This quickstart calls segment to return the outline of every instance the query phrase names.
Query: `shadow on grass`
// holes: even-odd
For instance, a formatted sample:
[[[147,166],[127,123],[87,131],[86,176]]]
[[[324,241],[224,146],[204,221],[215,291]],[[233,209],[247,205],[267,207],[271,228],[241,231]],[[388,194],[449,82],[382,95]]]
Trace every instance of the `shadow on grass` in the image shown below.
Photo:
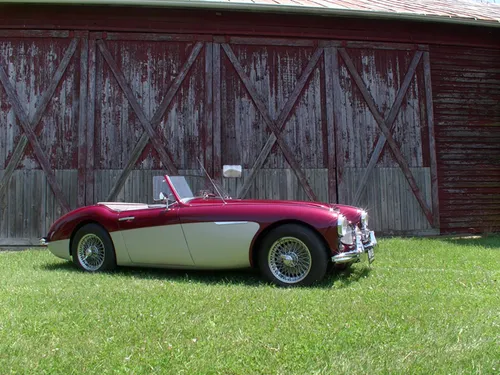
[[[107,273],[109,275],[115,275],[119,277],[125,277],[149,280],[161,280],[167,282],[194,283],[200,283],[210,285],[242,285],[252,287],[259,287],[271,285],[263,279],[258,270],[254,269],[228,270],[184,270],[138,267],[119,267],[115,270]],[[322,281],[307,288],[344,288],[364,277],[368,275],[371,269],[367,266],[352,268],[354,267],[350,267],[343,271],[335,271],[328,273]],[[80,270],[71,262],[59,262],[57,263],[51,263],[40,266],[41,270],[72,272],[82,274],[87,274]]]
[[[442,241],[447,242],[454,245],[465,246],[472,246],[476,247],[478,246],[486,248],[495,249],[500,250],[500,234],[488,234],[486,235],[469,235],[449,237],[438,238]]]

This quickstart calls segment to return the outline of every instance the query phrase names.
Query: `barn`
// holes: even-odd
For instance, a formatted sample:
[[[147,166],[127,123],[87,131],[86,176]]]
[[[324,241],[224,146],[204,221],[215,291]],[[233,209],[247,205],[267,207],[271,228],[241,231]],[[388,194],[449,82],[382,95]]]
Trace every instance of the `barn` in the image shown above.
[[[53,220],[71,209],[104,200],[152,201],[151,177],[161,172],[185,174],[198,170],[197,158],[236,197],[318,200],[359,205],[369,210],[371,226],[381,234],[427,235],[500,230],[500,5],[469,0],[374,0],[203,0],[189,1],[147,0],[5,1],[0,6],[0,245],[32,245],[45,233]],[[243,173],[239,179],[222,176],[223,165],[242,165]]]

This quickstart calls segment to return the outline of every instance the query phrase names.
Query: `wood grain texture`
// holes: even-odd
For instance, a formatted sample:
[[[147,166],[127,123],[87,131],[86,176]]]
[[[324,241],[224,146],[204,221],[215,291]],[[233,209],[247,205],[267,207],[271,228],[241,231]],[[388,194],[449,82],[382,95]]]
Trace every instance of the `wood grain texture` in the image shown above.
[[[387,128],[393,131],[393,124],[400,109],[403,100],[412,81],[423,52],[419,51],[416,51],[405,77],[387,117],[384,121]],[[368,180],[370,174],[377,163],[385,145],[386,141],[385,135],[381,134],[373,151],[371,156],[365,173],[358,184],[357,190],[355,195],[354,204],[355,206],[358,202],[363,189],[364,189]],[[379,116],[382,117],[382,116],[379,112]]]
[[[213,43],[213,91],[212,89],[213,97],[213,124],[212,122],[213,130],[213,154],[214,178],[220,179],[222,175],[220,171],[222,170],[221,139],[222,135],[221,134],[221,54],[220,49],[221,47],[219,43]]]
[[[38,98],[36,108],[32,118],[28,120],[24,107],[21,103],[9,81],[7,76],[0,63],[0,69],[2,69],[4,80],[9,86],[10,93],[9,97],[16,109],[16,114],[21,122],[20,114],[35,132],[38,130],[40,121],[46,110],[47,106],[62,78],[75,52],[79,41],[74,38],[65,52],[64,56],[48,86],[45,92]],[[29,141],[27,134],[22,134],[20,139],[17,144],[0,182],[0,197],[3,195],[14,170],[19,164],[24,154]],[[4,87],[7,93],[7,87]]]
[[[88,60],[88,98],[87,105],[86,128],[86,143],[87,147],[86,170],[86,175],[85,204],[89,205],[94,203],[94,176],[95,140],[94,136],[95,120],[96,81],[96,60],[97,48],[95,34],[90,34],[89,37]]]
[[[269,114],[265,104],[258,94],[250,80],[244,72],[242,67],[231,48],[228,44],[224,43],[222,47],[249,93],[252,99],[259,111],[267,126],[275,136],[277,142],[287,161],[296,175],[301,185],[304,189],[309,199],[316,200],[316,196],[309,184],[306,177],[287,144],[280,134],[280,130],[276,126]]]
[[[325,65],[325,85],[326,107],[327,129],[328,157],[328,195],[330,203],[338,202],[337,189],[338,184],[337,179],[337,169],[335,123],[335,112],[341,110],[335,107],[335,91],[334,74],[338,72],[338,60],[337,49],[329,47],[325,49],[324,55]]]
[[[405,176],[416,198],[430,223],[433,223],[433,216],[428,204],[426,203],[407,162],[401,152],[390,131],[384,122],[384,120],[377,109],[376,105],[372,96],[367,89],[348,54],[342,47],[339,51],[349,71],[368,106],[380,129],[383,133],[393,153],[394,157],[399,165]]]
[[[39,163],[46,175],[54,194],[65,212],[69,211],[70,207],[62,191],[60,186],[57,182],[48,160],[38,141],[38,139],[34,131],[26,113],[4,69],[0,66],[0,80],[7,94],[19,120],[25,136],[33,149]],[[59,82],[65,69],[61,69],[56,72],[61,74],[52,80],[49,90],[44,93],[41,100],[43,102],[48,102]],[[76,48],[78,41],[74,39],[70,45],[68,54],[64,57],[67,58],[67,63],[71,58]],[[37,117],[35,117],[33,122],[36,126]],[[39,117],[44,113],[40,111]]]
[[[155,148],[158,147],[159,139],[155,132],[159,124],[162,120],[168,108],[186,77],[194,62],[198,57],[203,45],[199,41],[193,48],[186,62],[181,68],[179,73],[170,86],[153,116],[150,122],[146,119],[143,113],[141,123],[144,121],[149,123],[149,130],[147,129],[143,132],[139,140],[136,144],[121,173],[112,186],[108,196],[109,201],[115,199],[118,193],[122,188],[128,176],[134,167],[149,141],[154,139],[156,143]],[[167,167],[170,174],[177,174],[177,168],[173,163],[167,154],[170,165],[164,163]],[[151,139],[151,130],[156,134]],[[136,107],[140,107],[136,100]],[[117,69],[115,62],[115,69]]]
[[[160,142],[150,122],[146,117],[143,110],[138,103],[132,91],[126,82],[125,78],[116,63],[113,57],[112,57],[103,40],[97,40],[97,45],[112,71],[122,90],[133,109],[135,113],[145,130],[156,151],[159,155],[162,162],[170,173],[175,174],[176,168],[173,162],[163,146]]]
[[[85,190],[86,186],[86,171],[88,155],[87,154],[87,123],[86,119],[87,111],[87,102],[88,98],[87,94],[88,84],[88,50],[89,46],[88,35],[86,35],[81,39],[80,48],[80,81],[79,104],[78,127],[78,206],[84,206],[86,194]]]
[[[424,71],[425,93],[427,116],[427,122],[429,137],[430,167],[430,171],[432,195],[433,224],[435,228],[440,228],[439,209],[439,194],[438,175],[437,164],[436,147],[434,125],[434,117],[433,102],[432,89],[431,70],[429,52],[425,52],[423,57]]]
[[[271,120],[276,128],[279,129],[279,133],[280,135],[283,131],[285,123],[289,116],[299,97],[317,64],[323,52],[323,48],[318,48],[312,56],[305,69],[299,79],[294,89],[290,95],[278,116],[276,121]],[[250,174],[238,194],[239,199],[245,197],[254,178],[257,172],[261,169],[273,147],[277,141],[277,137],[274,132],[270,136],[259,154],[250,171]]]

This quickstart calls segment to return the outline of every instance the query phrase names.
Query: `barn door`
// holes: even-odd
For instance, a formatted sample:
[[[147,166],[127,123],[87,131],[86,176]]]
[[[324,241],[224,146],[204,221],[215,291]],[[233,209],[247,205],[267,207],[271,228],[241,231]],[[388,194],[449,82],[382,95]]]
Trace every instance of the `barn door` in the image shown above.
[[[323,84],[324,57],[322,48],[312,41],[257,38],[233,38],[221,40],[214,44],[214,141],[221,140],[220,144],[214,143],[216,170],[226,164],[235,164],[244,166],[242,179],[223,179],[232,196],[245,197],[335,201],[334,158],[329,158],[328,128],[325,113],[325,88]],[[329,190],[329,167],[333,171],[331,180],[333,187]]]
[[[174,36],[162,34],[92,33],[90,46],[89,105],[89,131],[87,135],[90,153],[94,156],[89,158],[87,181],[94,188],[87,191],[87,203],[116,200],[143,202],[152,202],[152,175],[166,172],[172,174],[182,173],[198,168],[197,157],[212,171],[212,131],[211,126],[212,84],[211,80],[212,44],[190,35]]]
[[[329,69],[332,73],[336,132],[338,193],[340,202],[366,207],[370,213],[373,225],[378,230],[404,232],[436,232],[438,227],[437,184],[432,116],[428,52],[419,47],[399,45],[374,47],[364,44],[349,43],[346,47],[333,46],[327,49]]]
[[[78,141],[84,130],[82,103],[85,99],[86,73],[87,34],[64,31],[14,31],[2,30],[0,36],[0,242],[10,245],[31,245],[33,240],[45,235],[51,223],[62,214],[82,203],[84,195],[84,166],[83,147]]]

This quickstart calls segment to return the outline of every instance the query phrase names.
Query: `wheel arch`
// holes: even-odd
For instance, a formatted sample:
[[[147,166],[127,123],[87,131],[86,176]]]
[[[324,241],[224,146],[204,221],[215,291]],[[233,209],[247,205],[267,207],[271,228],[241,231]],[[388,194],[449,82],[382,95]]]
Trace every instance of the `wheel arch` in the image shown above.
[[[88,219],[89,220],[84,220],[77,224],[71,234],[69,246],[69,255],[72,256],[72,251],[73,241],[75,236],[79,229],[80,229],[86,225],[91,224],[95,224],[99,226],[109,234],[109,233],[106,228],[97,221],[96,220]],[[115,256],[116,256],[116,252],[112,238],[109,235],[112,244],[113,246],[113,251],[115,252]]]
[[[324,246],[325,251],[328,251],[328,243],[322,234],[313,226],[303,221],[294,219],[288,219],[275,222],[271,224],[261,231],[254,240],[250,250],[250,260],[252,268],[258,268],[258,255],[262,242],[267,235],[269,233],[276,228],[284,225],[291,224],[295,224],[303,226],[311,230],[317,234]]]

